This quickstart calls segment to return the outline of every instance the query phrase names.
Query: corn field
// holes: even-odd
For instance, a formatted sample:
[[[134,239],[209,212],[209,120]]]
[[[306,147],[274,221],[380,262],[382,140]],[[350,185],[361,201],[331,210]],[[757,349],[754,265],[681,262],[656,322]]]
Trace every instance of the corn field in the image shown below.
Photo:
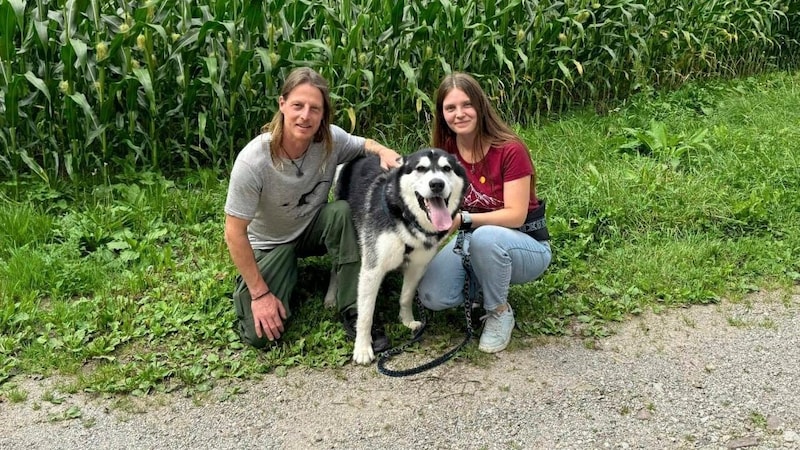
[[[274,113],[280,84],[287,71],[299,65],[313,66],[330,81],[337,112],[335,122],[362,135],[384,136],[392,142],[414,147],[427,141],[432,94],[443,74],[456,70],[474,73],[508,120],[527,124],[544,114],[557,114],[574,105],[603,104],[645,88],[674,86],[696,77],[736,76],[798,65],[800,32],[800,2],[787,0],[594,0],[590,1],[470,0],[270,0],[266,1],[150,0],[143,2],[123,0],[0,0],[0,181],[35,175],[48,183],[60,179],[78,180],[139,170],[182,171],[205,167],[222,168]]]

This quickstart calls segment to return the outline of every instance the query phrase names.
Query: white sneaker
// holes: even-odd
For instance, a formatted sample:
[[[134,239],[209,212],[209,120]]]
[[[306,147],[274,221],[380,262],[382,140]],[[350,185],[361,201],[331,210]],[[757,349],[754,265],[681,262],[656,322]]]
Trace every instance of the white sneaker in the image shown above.
[[[509,304],[506,310],[500,313],[490,311],[480,319],[485,321],[484,328],[479,341],[479,350],[488,353],[496,353],[505,349],[510,341],[515,322],[513,311]]]

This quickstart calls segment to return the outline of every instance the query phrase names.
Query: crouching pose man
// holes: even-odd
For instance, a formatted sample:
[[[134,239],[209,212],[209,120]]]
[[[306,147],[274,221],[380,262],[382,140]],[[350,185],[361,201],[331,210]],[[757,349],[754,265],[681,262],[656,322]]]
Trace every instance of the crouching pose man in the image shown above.
[[[359,248],[348,205],[343,201],[328,202],[328,195],[337,165],[351,160],[368,152],[379,155],[383,169],[397,167],[400,154],[372,140],[352,135],[330,123],[332,115],[328,84],[322,76],[310,68],[299,68],[292,71],[285,80],[278,103],[279,109],[271,122],[262,128],[262,133],[247,144],[237,157],[232,169],[225,207],[225,239],[233,262],[239,271],[233,296],[237,319],[237,331],[245,342],[259,349],[281,337],[290,316],[289,301],[298,278],[297,258],[329,254],[339,280],[336,302],[345,330],[351,338],[355,337],[357,287],[360,264]],[[381,327],[375,326],[372,331],[373,348],[376,353],[389,348],[389,342]]]

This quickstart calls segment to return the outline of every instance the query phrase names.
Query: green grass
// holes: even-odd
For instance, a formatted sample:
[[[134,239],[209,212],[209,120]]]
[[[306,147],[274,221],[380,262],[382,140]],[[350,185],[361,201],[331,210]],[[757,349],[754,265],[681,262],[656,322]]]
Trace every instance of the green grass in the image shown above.
[[[800,282],[800,176],[797,145],[800,140],[800,73],[776,73],[755,78],[689,84],[672,93],[646,92],[612,107],[602,115],[586,109],[520,131],[530,148],[539,172],[541,196],[546,198],[555,259],[541,280],[511,289],[519,326],[514,343],[524,346],[522,336],[575,335],[591,340],[610,334],[610,325],[642,312],[741,297],[755,289],[785,289]],[[293,317],[283,340],[265,352],[242,346],[232,327],[234,317],[230,297],[235,271],[221,237],[227,170],[204,170],[173,180],[154,172],[131,172],[115,177],[98,177],[93,184],[65,185],[28,175],[0,185],[0,395],[14,402],[25,396],[10,386],[15,374],[72,375],[60,390],[144,395],[156,391],[205,392],[222,379],[249,379],[299,366],[332,369],[349,364],[352,347],[332,311],[321,308],[329,270],[324,257],[303,264]],[[412,350],[435,356],[460,341],[463,330],[461,310],[433,315],[426,341]],[[396,345],[411,335],[396,323],[399,277],[389,276],[378,300]],[[459,358],[481,365],[486,361],[472,343]],[[81,417],[78,410],[58,420]]]
[[[542,195],[548,198],[554,242],[556,264],[541,282],[517,290],[517,301],[539,306],[553,298],[542,298],[541,285],[552,285],[551,293],[559,292],[557,305],[529,309],[548,313],[527,318],[529,332],[560,332],[552,326],[552,314],[587,322],[584,332],[603,334],[603,324],[650,306],[715,302],[723,295],[740,295],[755,285],[774,287],[785,286],[797,281],[798,219],[800,203],[795,194],[800,185],[796,147],[800,114],[792,105],[798,98],[798,74],[792,74],[724,83],[690,84],[673,93],[637,96],[604,117],[581,112],[538,129],[524,130],[540,172]],[[627,130],[655,137],[653,122],[659,123],[664,137],[644,142]],[[698,134],[704,136],[693,145],[685,144]]]

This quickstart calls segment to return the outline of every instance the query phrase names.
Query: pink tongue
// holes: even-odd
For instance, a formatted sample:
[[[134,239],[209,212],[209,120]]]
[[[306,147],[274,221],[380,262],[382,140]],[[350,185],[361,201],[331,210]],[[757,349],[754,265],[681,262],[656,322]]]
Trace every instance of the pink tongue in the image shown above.
[[[452,225],[452,219],[449,211],[448,211],[444,202],[440,197],[434,197],[436,198],[427,199],[426,204],[432,222],[438,231],[448,231]]]

